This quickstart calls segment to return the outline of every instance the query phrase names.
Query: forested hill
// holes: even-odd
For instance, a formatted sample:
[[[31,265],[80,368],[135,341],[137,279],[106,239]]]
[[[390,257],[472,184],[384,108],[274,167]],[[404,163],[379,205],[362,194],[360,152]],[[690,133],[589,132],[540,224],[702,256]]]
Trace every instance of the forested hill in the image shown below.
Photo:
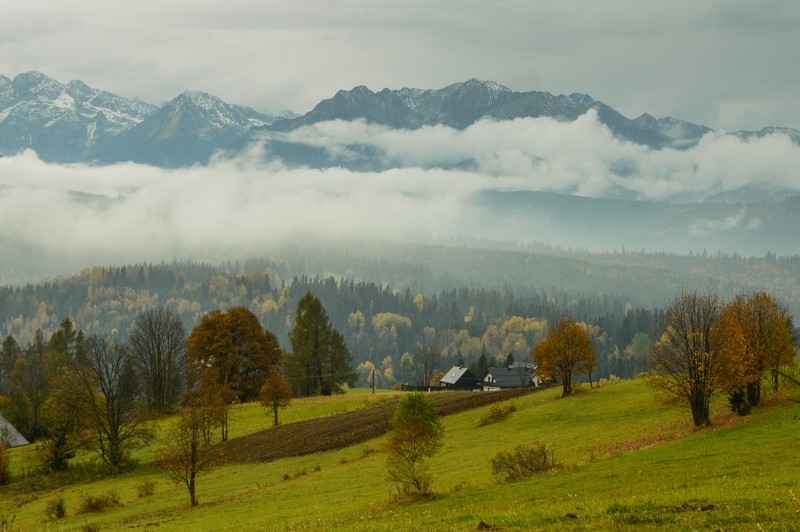
[[[139,311],[160,304],[176,312],[189,331],[206,311],[238,305],[250,308],[266,328],[274,332],[286,349],[298,300],[309,290],[321,300],[365,375],[374,366],[386,386],[404,378],[401,357],[421,344],[437,345],[443,354],[442,370],[457,362],[474,363],[482,353],[501,361],[511,352],[516,360],[529,360],[530,349],[556,318],[565,313],[591,325],[599,348],[599,377],[611,373],[626,376],[643,369],[645,353],[660,334],[658,310],[682,287],[716,291],[726,298],[738,292],[757,289],[771,291],[797,315],[799,258],[744,259],[736,256],[688,257],[623,253],[600,255],[568,253],[550,249],[546,254],[512,244],[470,242],[473,246],[358,246],[318,246],[316,252],[303,248],[286,249],[280,258],[265,258],[215,265],[185,262],[93,268],[45,283],[16,288],[0,288],[0,331],[26,345],[39,327],[47,336],[56,330],[62,318],[69,317],[87,334],[124,336]]]

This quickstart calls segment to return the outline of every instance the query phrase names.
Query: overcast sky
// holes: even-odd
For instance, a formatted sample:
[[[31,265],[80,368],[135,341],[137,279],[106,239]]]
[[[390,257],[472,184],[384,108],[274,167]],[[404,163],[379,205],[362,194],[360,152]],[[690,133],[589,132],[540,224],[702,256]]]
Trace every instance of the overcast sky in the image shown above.
[[[159,104],[188,89],[210,92],[227,101],[270,112],[288,109],[303,113],[338,90],[364,85],[374,90],[405,87],[438,88],[471,78],[497,81],[516,91],[542,90],[557,93],[585,92],[633,118],[646,111],[656,116],[672,116],[725,130],[756,129],[769,125],[800,128],[800,73],[796,57],[800,42],[800,3],[795,0],[677,0],[654,2],[639,0],[508,0],[352,0],[193,0],[142,0],[124,3],[114,0],[11,0],[3,2],[0,20],[0,74],[10,77],[35,69],[63,82],[78,78],[91,86]]]

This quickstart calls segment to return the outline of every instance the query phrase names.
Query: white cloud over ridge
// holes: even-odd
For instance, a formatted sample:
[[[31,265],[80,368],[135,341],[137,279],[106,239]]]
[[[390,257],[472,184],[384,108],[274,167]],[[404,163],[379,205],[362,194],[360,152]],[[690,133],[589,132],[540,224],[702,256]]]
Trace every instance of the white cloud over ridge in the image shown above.
[[[462,131],[439,125],[412,130],[399,130],[360,121],[348,122],[338,120],[302,127],[279,138],[326,149],[334,155],[346,158],[347,146],[361,144],[378,148],[388,163],[411,167],[447,166],[470,160],[475,162],[477,174],[497,178],[497,186],[530,190],[543,190],[597,197],[613,195],[616,190],[625,189],[638,199],[702,201],[710,196],[745,187],[775,188],[800,191],[800,149],[788,136],[777,134],[754,140],[745,140],[722,133],[709,133],[694,147],[685,150],[669,149],[658,150],[614,138],[610,130],[598,121],[596,113],[592,110],[573,121],[563,122],[548,118],[525,118],[508,121],[483,120]]]
[[[483,192],[500,190],[549,191],[596,197],[618,196],[622,191],[643,200],[694,200],[751,187],[800,193],[800,148],[783,135],[748,141],[718,134],[706,135],[695,148],[654,150],[618,140],[590,113],[571,123],[547,119],[521,119],[503,122],[482,121],[462,131],[439,126],[404,132],[359,122],[331,122],[304,127],[281,138],[343,153],[352,143],[373,146],[400,167],[377,172],[356,172],[341,168],[322,169],[292,168],[264,160],[263,145],[255,144],[237,158],[214,157],[208,166],[171,170],[127,163],[110,166],[54,165],[42,162],[31,152],[0,159],[0,242],[24,242],[57,256],[94,263],[151,261],[260,253],[270,244],[296,234],[313,233],[339,237],[361,237],[420,241],[450,235],[467,235],[480,229],[481,235],[504,239],[504,227],[487,227],[475,198]],[[743,214],[718,220],[698,220],[692,230],[701,236],[720,231],[757,226],[759,222]],[[474,160],[469,170],[440,168]],[[550,241],[555,244],[572,247],[576,242]],[[102,197],[76,196],[73,191]],[[547,241],[547,234],[533,237]]]

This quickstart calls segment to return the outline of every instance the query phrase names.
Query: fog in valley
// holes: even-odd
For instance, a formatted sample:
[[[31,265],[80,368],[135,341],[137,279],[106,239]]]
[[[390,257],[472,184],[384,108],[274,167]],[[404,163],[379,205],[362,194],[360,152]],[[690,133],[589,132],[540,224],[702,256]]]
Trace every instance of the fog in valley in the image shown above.
[[[211,260],[269,253],[271,248],[308,234],[337,239],[362,238],[392,241],[435,242],[443,238],[477,236],[490,239],[542,242],[562,247],[600,251],[624,248],[685,253],[691,251],[800,254],[796,236],[788,234],[766,242],[762,233],[770,229],[771,204],[722,203],[720,198],[761,198],[800,195],[800,147],[781,134],[748,141],[720,133],[709,134],[691,149],[653,149],[615,139],[591,112],[572,123],[543,118],[480,122],[462,131],[442,126],[425,127],[415,131],[395,130],[362,122],[327,122],[261,138],[234,159],[219,153],[208,165],[174,170],[124,163],[108,166],[45,164],[32,152],[0,159],[0,241],[7,282],[22,282],[39,276],[68,273],[90,265],[183,259]],[[385,170],[357,172],[340,167],[321,169],[290,167],[269,158],[271,143],[276,140],[321,148],[341,161],[360,156],[352,147],[366,147]],[[778,210],[792,207],[778,201]]]

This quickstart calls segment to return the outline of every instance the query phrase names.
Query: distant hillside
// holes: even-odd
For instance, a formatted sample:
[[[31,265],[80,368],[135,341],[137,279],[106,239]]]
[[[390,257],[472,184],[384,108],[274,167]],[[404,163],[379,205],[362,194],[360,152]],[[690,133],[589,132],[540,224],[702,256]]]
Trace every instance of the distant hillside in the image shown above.
[[[293,244],[270,258],[250,259],[216,265],[185,262],[96,267],[40,284],[0,288],[0,335],[13,335],[23,346],[32,340],[37,329],[52,335],[63,318],[70,317],[86,334],[126,336],[131,324],[142,309],[158,304],[174,310],[189,331],[207,311],[238,305],[250,308],[266,328],[274,332],[286,348],[298,301],[309,290],[319,298],[359,364],[369,362],[379,369],[384,386],[405,378],[400,362],[402,355],[425,343],[439,346],[446,366],[460,361],[473,364],[482,354],[501,361],[510,352],[518,360],[528,359],[532,347],[560,315],[568,314],[597,328],[599,356],[597,375],[633,375],[644,368],[645,356],[636,350],[633,339],[640,333],[651,342],[661,336],[661,309],[681,290],[717,291],[723,298],[755,290],[769,290],[796,316],[800,315],[800,257],[743,258],[737,255],[688,256],[623,252],[597,254],[470,240],[438,246],[372,242],[324,242],[311,239]]]

